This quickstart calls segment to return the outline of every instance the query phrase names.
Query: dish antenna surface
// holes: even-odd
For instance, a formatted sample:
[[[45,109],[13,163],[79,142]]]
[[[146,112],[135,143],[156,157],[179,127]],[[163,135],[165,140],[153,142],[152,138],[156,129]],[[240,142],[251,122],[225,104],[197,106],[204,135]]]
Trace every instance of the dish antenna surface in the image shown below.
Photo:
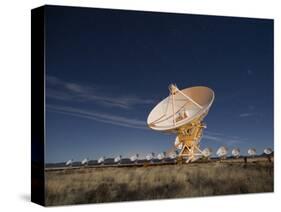
[[[146,160],[151,161],[153,158],[154,160],[155,154],[156,153],[151,152],[153,153],[151,153],[146,156]]]
[[[73,159],[69,160],[66,162],[66,166],[72,166],[73,160],[71,160]]]
[[[234,148],[231,153],[233,154],[231,155],[235,158],[239,158],[240,154],[240,149],[238,148]]]
[[[221,146],[217,151],[216,153],[218,156],[218,157],[222,158],[226,158],[228,151],[228,150],[225,146]]]
[[[205,158],[209,158],[212,154],[212,149],[210,148],[205,148],[202,152],[202,153]]]
[[[88,163],[88,159],[86,158],[82,160],[81,163],[83,165],[87,165]]]
[[[122,156],[120,155],[116,157],[115,156],[114,161],[116,163],[120,163],[122,159]]]
[[[98,163],[100,164],[104,163],[105,159],[104,155],[103,157],[102,157],[98,159]]]
[[[175,147],[180,150],[179,157],[188,157],[187,163],[189,161],[194,161],[198,156],[202,156],[202,152],[199,145],[202,134],[203,128],[206,128],[206,125],[202,123],[203,119],[207,115],[210,108],[214,100],[214,92],[210,88],[201,86],[193,87],[179,90],[176,85],[172,84],[168,87],[170,92],[168,97],[163,100],[154,107],[150,113],[147,119],[148,127],[156,131],[159,131],[172,133],[176,133],[177,137],[175,141]]]
[[[132,156],[131,155],[130,160],[133,162],[137,162],[139,157],[139,156],[140,155],[136,154]]]
[[[171,159],[175,159],[177,157],[177,153],[175,152],[171,152],[169,155],[170,160]]]
[[[264,152],[266,155],[269,155],[274,151],[270,148],[266,148],[265,147]]]
[[[176,149],[181,150],[183,147],[183,143],[179,141],[179,137],[177,136],[174,143]]]
[[[165,157],[165,153],[163,152],[164,153],[159,153],[157,156],[158,161],[159,160],[163,160]]]
[[[254,148],[249,148],[248,150],[248,154],[253,157],[256,155],[256,149]]]

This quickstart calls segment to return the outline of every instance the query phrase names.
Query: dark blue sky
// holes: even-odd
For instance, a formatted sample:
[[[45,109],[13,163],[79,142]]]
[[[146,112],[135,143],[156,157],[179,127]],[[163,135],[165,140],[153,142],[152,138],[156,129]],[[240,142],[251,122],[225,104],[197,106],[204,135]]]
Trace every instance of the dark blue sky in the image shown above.
[[[244,155],[249,147],[255,147],[260,154],[265,147],[273,147],[273,20],[222,17],[142,12],[49,6],[46,10],[46,114],[47,127],[46,162],[64,161],[69,159],[80,160],[86,157],[93,159],[103,156],[112,157],[120,154],[125,157],[137,153],[143,156],[150,152],[161,152],[170,148],[174,143],[175,135],[165,134],[153,131],[146,127],[146,119],[150,111],[160,100],[168,95],[168,85],[175,82],[180,89],[203,84],[215,90],[215,101],[205,121],[208,126],[201,141],[201,147],[212,147],[214,151],[223,144],[231,148],[238,146]]]

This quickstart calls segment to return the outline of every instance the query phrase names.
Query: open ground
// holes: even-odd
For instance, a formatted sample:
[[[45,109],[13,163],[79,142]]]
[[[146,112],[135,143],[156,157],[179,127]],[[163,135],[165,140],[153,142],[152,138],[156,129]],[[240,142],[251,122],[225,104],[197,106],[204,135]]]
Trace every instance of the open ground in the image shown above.
[[[75,169],[51,170],[46,170],[46,205],[59,205],[72,204],[95,203],[125,201],[159,199],[193,197],[219,195],[240,194],[266,192],[273,192],[273,174],[273,163],[265,159],[260,159],[256,160],[249,160],[246,164],[242,160],[236,161],[227,160],[222,162],[215,161],[200,163],[146,166],[136,167],[106,167],[102,168],[92,167],[83,167]]]

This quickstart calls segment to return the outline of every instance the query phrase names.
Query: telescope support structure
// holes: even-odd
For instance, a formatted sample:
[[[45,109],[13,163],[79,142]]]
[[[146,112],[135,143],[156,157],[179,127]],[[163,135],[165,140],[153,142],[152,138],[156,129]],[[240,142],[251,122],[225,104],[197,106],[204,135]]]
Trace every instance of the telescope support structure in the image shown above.
[[[175,84],[169,84],[169,96],[155,107],[150,114],[147,122],[149,127],[153,129],[177,134],[174,147],[168,150],[168,154],[174,152],[177,148],[180,152],[178,154],[178,163],[184,160],[188,163],[196,160],[203,156],[203,153],[200,148],[200,141],[202,136],[203,130],[206,126],[203,122],[203,120],[208,113],[210,107],[214,99],[214,92],[210,89],[206,87],[200,86],[182,90],[179,90]]]
[[[178,131],[179,144],[177,145],[182,145],[182,148],[178,156],[182,159],[187,158],[186,163],[194,161],[200,157],[201,157],[203,153],[200,149],[200,142],[202,135],[203,129],[207,126],[200,121],[202,120],[197,120],[196,122],[192,122],[192,123],[181,127]]]

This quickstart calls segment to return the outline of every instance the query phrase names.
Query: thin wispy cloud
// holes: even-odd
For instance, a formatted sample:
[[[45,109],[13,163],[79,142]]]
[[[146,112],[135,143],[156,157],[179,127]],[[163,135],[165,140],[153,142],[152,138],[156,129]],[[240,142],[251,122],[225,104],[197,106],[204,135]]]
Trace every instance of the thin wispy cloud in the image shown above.
[[[98,122],[103,123],[130,128],[137,129],[148,130],[148,128],[145,121],[134,118],[130,118],[111,114],[107,113],[101,113],[96,111],[92,111],[65,106],[53,105],[47,104],[46,107],[48,111],[76,117],[86,119],[92,120]],[[205,139],[213,141],[217,143],[220,143],[225,144],[226,142],[231,145],[237,144],[245,141],[248,139],[243,138],[238,137],[240,136],[226,136],[226,135],[222,133],[209,131],[205,131],[203,135],[203,139]]]
[[[263,117],[263,114],[258,112],[245,112],[247,113],[243,113],[239,114],[240,119],[241,118],[254,117],[257,119],[259,119]]]
[[[222,138],[217,136],[207,135],[209,134],[204,134],[203,137],[205,139],[214,141],[219,142],[223,141],[222,140]]]
[[[119,126],[137,129],[148,129],[146,125],[146,122],[142,120],[124,117],[110,114],[106,113],[102,113],[94,111],[90,111],[71,107],[54,105],[49,105],[49,103],[46,107],[48,111],[59,113],[76,117],[88,119],[103,123],[106,123],[114,125]]]
[[[227,143],[229,145],[236,145],[242,142],[248,141],[247,140],[246,138],[242,138],[238,136],[224,135],[226,134],[216,132],[206,131],[205,133],[204,131],[203,138],[205,139],[216,142],[216,143],[225,144]]]
[[[245,117],[248,117],[256,115],[255,113],[243,113],[238,115],[240,116],[238,117],[243,117],[241,118]]]
[[[115,107],[123,109],[129,109],[134,107],[134,106],[154,103],[154,100],[150,99],[147,99],[133,95],[125,94],[127,95],[119,95],[115,93],[114,95],[105,92],[103,88],[94,85],[90,86],[80,85],[82,84],[62,80],[54,76],[47,76],[47,91],[46,96],[49,98],[64,101],[84,102],[97,104],[108,107]]]

